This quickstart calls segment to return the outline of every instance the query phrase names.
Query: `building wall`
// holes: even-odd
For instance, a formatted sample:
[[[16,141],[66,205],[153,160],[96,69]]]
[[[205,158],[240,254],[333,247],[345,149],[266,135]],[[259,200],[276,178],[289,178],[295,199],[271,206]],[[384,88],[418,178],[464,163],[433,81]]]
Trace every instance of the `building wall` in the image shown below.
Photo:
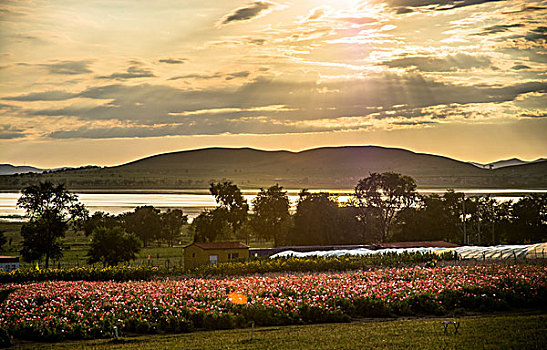
[[[9,272],[13,270],[19,269],[19,262],[0,262],[0,270],[2,270],[6,272]]]
[[[249,250],[245,248],[235,249],[203,249],[193,245],[192,245],[184,249],[184,268],[192,268],[203,265],[209,265],[211,255],[218,255],[218,263],[223,263],[228,262],[232,260],[249,260]],[[237,254],[237,258],[230,259],[230,254],[235,255],[233,254]]]

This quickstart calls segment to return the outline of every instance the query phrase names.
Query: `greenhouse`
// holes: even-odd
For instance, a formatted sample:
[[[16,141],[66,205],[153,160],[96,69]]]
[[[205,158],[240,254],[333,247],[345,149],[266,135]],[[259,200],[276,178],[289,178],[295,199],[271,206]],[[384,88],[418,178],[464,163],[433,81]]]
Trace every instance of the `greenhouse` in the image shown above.
[[[460,259],[496,259],[500,260],[511,259],[543,259],[547,257],[547,243],[536,243],[538,244],[518,245],[477,246],[464,246],[453,248],[437,248],[433,247],[421,248],[390,248],[373,250],[364,248],[352,249],[346,249],[323,251],[320,250],[308,252],[298,252],[290,250],[285,251],[272,255],[271,258],[290,257],[310,257],[315,256],[322,257],[343,256],[347,255],[356,256],[391,253],[411,253],[416,252],[441,254],[447,252],[455,252]]]

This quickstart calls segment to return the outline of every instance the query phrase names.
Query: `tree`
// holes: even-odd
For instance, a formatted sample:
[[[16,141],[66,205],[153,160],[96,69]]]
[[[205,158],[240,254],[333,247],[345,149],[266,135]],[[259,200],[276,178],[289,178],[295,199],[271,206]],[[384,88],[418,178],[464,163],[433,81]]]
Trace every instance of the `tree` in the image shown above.
[[[125,213],[122,216],[124,227],[127,232],[135,233],[143,243],[143,247],[147,246],[148,241],[159,237],[161,232],[161,226],[160,211],[152,206],[138,206],[133,212]]]
[[[0,231],[0,250],[2,250],[2,246],[7,243],[7,239],[4,234],[5,231],[1,230]]]
[[[225,208],[219,207],[213,210],[205,210],[196,217],[192,222],[191,229],[194,233],[194,242],[213,242],[217,237],[226,235],[226,233],[230,231],[228,222],[226,218],[227,212]]]
[[[240,190],[236,185],[229,181],[227,181],[220,183],[210,183],[210,192],[215,198],[220,208],[224,208],[226,212],[226,220],[230,225],[233,233],[235,234],[237,230],[241,227],[246,220],[249,207]]]
[[[25,261],[33,261],[45,257],[45,267],[49,267],[49,258],[59,258],[62,254],[62,244],[59,240],[64,237],[66,230],[70,227],[79,228],[88,216],[88,211],[78,200],[78,196],[66,190],[63,184],[56,185],[47,181],[23,188],[21,196],[17,202],[17,207],[25,209],[30,221],[22,226],[21,231],[23,238],[23,246],[21,253]]]
[[[267,239],[273,239],[276,247],[279,245],[279,241],[286,233],[290,216],[289,210],[290,204],[287,194],[280,185],[275,185],[265,190],[261,188],[259,194],[252,200],[254,214],[251,221],[251,226],[258,236]]]
[[[411,177],[392,172],[380,173],[373,173],[368,177],[360,180],[355,188],[355,196],[358,204],[362,211],[361,219],[365,225],[372,224],[366,221],[371,211],[375,212],[377,219],[373,223],[378,225],[380,240],[385,242],[390,237],[397,213],[403,209],[411,207],[416,201],[417,197],[416,190],[416,183]]]
[[[543,194],[544,195],[531,195],[523,197],[512,206],[512,227],[515,236],[511,238],[514,243],[527,243],[544,242],[547,238],[547,195]]]
[[[116,226],[120,226],[121,224],[120,220],[115,216],[101,211],[97,211],[83,223],[83,230],[86,236],[90,236],[96,228],[101,227],[112,228]]]
[[[302,190],[299,195],[299,199],[296,212],[294,216],[294,224],[289,239],[292,243],[302,245],[326,245],[333,244],[338,238],[339,233],[337,225],[338,204],[336,196],[326,193],[311,193],[306,190]]]
[[[173,247],[173,243],[181,234],[181,230],[183,225],[187,224],[188,215],[183,215],[182,210],[178,209],[173,210],[169,209],[165,212],[160,214],[161,226],[161,233],[162,239],[165,239],[170,247]]]
[[[133,233],[126,233],[121,226],[117,226],[113,228],[100,227],[93,230],[91,246],[87,254],[89,263],[102,262],[104,266],[114,266],[123,261],[128,262],[136,258],[136,254],[139,252],[141,243],[137,236]]]

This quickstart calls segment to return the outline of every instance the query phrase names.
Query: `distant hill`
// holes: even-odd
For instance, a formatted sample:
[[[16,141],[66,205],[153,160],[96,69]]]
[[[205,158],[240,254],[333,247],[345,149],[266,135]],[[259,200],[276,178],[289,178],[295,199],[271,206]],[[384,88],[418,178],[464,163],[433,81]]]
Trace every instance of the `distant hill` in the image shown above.
[[[469,162],[472,164],[478,167],[486,169],[496,169],[509,166],[520,165],[528,164],[546,161],[547,159],[543,158],[538,159],[533,161],[524,161],[517,158],[512,158],[510,159],[497,161],[495,162],[484,164],[473,162]]]
[[[43,169],[41,169],[29,166],[16,166],[9,164],[0,164],[0,175],[10,175],[18,173],[27,173],[32,172],[39,173],[43,171]]]
[[[18,189],[25,184],[47,179],[66,183],[70,189],[116,189],[120,190],[143,189],[207,189],[211,181],[231,180],[243,188],[256,188],[268,186],[278,183],[286,188],[353,189],[358,181],[373,172],[391,171],[413,176],[421,188],[547,188],[547,161],[490,170],[479,168],[471,164],[436,155],[417,153],[402,149],[371,146],[350,146],[318,148],[299,152],[281,151],[267,151],[248,148],[210,148],[161,154],[113,167],[76,169],[52,172],[41,175],[0,176],[0,189]]]

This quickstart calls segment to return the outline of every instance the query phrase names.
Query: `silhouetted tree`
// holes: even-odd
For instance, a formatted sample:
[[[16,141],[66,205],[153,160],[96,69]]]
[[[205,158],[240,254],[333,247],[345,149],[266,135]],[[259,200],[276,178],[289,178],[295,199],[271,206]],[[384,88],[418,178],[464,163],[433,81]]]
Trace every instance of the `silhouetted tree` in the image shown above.
[[[373,173],[368,177],[360,180],[355,188],[355,195],[358,205],[363,210],[361,219],[365,225],[375,224],[379,225],[380,240],[385,241],[390,238],[392,227],[395,221],[396,216],[402,209],[411,207],[416,201],[416,183],[411,177],[391,172],[387,172],[381,174]],[[376,213],[377,217],[372,223],[367,222],[368,217],[372,213]]]
[[[226,218],[227,212],[225,208],[219,207],[213,210],[206,210],[199,214],[193,221],[191,225],[191,229],[194,234],[194,242],[210,242],[215,241],[216,238],[220,236],[225,236],[230,230],[228,222]]]
[[[21,196],[17,202],[17,206],[26,210],[29,222],[22,226],[21,231],[23,238],[23,247],[21,251],[22,256],[25,261],[33,261],[45,256],[45,267],[49,267],[50,258],[59,258],[62,254],[62,244],[59,240],[64,237],[67,229],[71,227],[79,228],[88,216],[88,211],[78,200],[78,196],[66,190],[63,184],[56,185],[48,181],[23,188]]]
[[[7,243],[7,239],[5,235],[4,234],[5,231],[1,230],[0,231],[0,250],[1,250],[3,245]]]
[[[102,211],[98,211],[93,214],[84,222],[83,226],[83,230],[86,236],[91,235],[96,228],[101,227],[112,228],[116,226],[120,226],[122,224],[119,219],[115,216]]]
[[[122,216],[124,227],[127,232],[135,233],[143,243],[143,246],[146,247],[149,241],[159,237],[161,233],[161,226],[160,211],[152,206],[138,206],[133,212],[125,213]]]
[[[161,224],[161,233],[162,239],[166,240],[171,248],[175,240],[181,236],[181,232],[183,225],[187,224],[188,219],[187,215],[183,215],[183,211],[179,209],[175,209],[173,210],[169,209],[165,212],[160,214]]]
[[[236,185],[229,181],[214,183],[210,183],[210,192],[215,198],[220,208],[225,209],[225,218],[230,225],[234,234],[244,223],[246,221],[249,207],[240,190]]]
[[[547,195],[543,194],[539,194],[535,195],[530,195],[522,198],[512,206],[512,229],[515,236],[511,237],[511,243],[531,243],[547,241]]]
[[[259,194],[252,200],[254,214],[251,220],[251,226],[258,237],[274,240],[274,246],[278,246],[281,238],[286,236],[290,215],[289,210],[290,204],[287,194],[280,185],[275,185],[265,190],[261,188]]]
[[[128,262],[136,258],[136,255],[140,249],[141,242],[134,233],[126,233],[120,225],[113,228],[100,227],[93,230],[91,246],[87,254],[89,263],[102,262],[104,266],[113,266],[123,261]]]
[[[289,239],[293,244],[308,245],[324,245],[333,244],[339,233],[337,225],[337,216],[338,204],[336,196],[326,193],[311,193],[306,190],[302,190],[299,195],[299,199],[296,212],[294,216],[294,224]]]

